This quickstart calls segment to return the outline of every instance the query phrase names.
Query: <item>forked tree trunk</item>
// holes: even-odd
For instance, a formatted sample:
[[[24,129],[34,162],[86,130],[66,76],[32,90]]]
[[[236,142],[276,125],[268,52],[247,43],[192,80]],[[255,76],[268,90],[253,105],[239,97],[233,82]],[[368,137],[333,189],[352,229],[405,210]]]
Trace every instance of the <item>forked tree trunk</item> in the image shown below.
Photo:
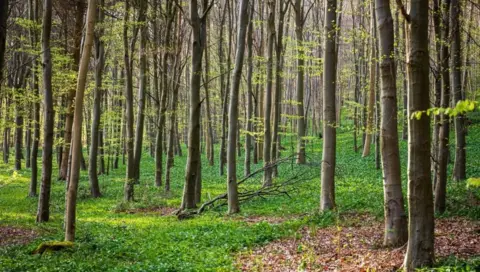
[[[320,210],[324,211],[333,209],[335,206],[335,176],[336,154],[336,105],[335,100],[336,86],[337,54],[336,47],[336,16],[337,0],[327,0],[325,3],[325,10],[326,12],[325,19],[324,38],[325,36],[323,74],[324,80],[323,103],[323,146],[322,155],[321,178],[321,187]]]
[[[42,180],[36,220],[37,223],[46,222],[49,220],[49,209],[51,185],[52,167],[52,158],[54,138],[54,112],[53,101],[52,78],[52,65],[50,44],[50,40],[52,21],[52,0],[45,0],[43,8],[42,33],[42,57],[43,77],[44,99],[44,137],[42,155]]]
[[[97,7],[96,0],[89,0],[87,9],[86,30],[85,38],[78,74],[75,102],[74,120],[72,130],[72,155],[71,170],[67,192],[65,214],[65,240],[73,242],[75,238],[76,204],[77,193],[79,177],[80,177],[80,161],[82,150],[81,151],[83,102],[86,84],[86,80],[88,72],[88,67],[93,43],[96,12]]]
[[[413,118],[408,119],[408,175],[409,237],[404,263],[404,268],[408,271],[413,271],[419,267],[432,265],[434,258],[434,221],[433,200],[431,179],[430,140],[430,117],[423,113],[419,119]],[[409,23],[407,29],[407,70],[409,87],[408,92],[408,117],[418,111],[425,111],[430,107],[429,92],[429,56],[428,39],[424,38],[428,36],[429,10],[429,2],[422,0],[410,0],[410,8]]]
[[[236,165],[236,150],[237,136],[239,97],[239,89],[240,85],[245,49],[245,41],[249,16],[248,15],[248,0],[242,0],[240,3],[240,8],[238,18],[237,47],[235,58],[235,66],[232,77],[232,84],[230,93],[229,114],[228,139],[227,158],[228,165],[227,180],[228,204],[228,214],[238,213],[240,210],[238,197]]]
[[[384,184],[384,214],[385,218],[384,235],[384,246],[395,246],[402,245],[406,242],[408,237],[406,215],[404,208],[404,203],[402,189],[400,159],[398,139],[397,105],[396,74],[394,47],[394,38],[393,19],[391,13],[389,0],[376,0],[376,15],[379,38],[381,90],[381,126],[380,130],[382,159]]]

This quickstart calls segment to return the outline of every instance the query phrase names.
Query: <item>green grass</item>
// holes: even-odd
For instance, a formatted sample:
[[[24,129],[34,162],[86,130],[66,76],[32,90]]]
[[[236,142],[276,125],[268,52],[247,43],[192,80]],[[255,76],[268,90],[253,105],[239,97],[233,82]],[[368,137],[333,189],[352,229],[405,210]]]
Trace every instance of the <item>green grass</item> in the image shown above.
[[[117,211],[133,208],[145,208],[159,206],[176,207],[180,205],[186,157],[176,157],[172,177],[172,192],[166,196],[162,189],[154,187],[154,161],[148,154],[144,154],[141,166],[141,182],[135,188],[136,203],[130,204],[122,203],[125,167],[112,171],[109,176],[101,176],[100,181],[103,198],[93,199],[89,197],[87,172],[82,172],[78,196],[76,241],[74,249],[51,253],[42,256],[30,254],[42,241],[63,240],[64,183],[56,181],[55,173],[51,201],[51,221],[44,224],[35,224],[37,198],[27,198],[30,170],[13,171],[13,165],[0,164],[0,225],[33,229],[41,235],[28,245],[0,247],[0,271],[219,271],[234,270],[234,253],[241,251],[287,236],[293,236],[298,228],[305,225],[321,227],[335,224],[337,215],[333,213],[318,214],[320,179],[321,139],[307,145],[307,152],[312,165],[304,166],[285,164],[279,168],[280,175],[275,182],[279,182],[299,173],[305,173],[308,179],[290,187],[290,197],[276,196],[264,199],[255,199],[242,205],[240,215],[225,216],[226,207],[214,209],[194,219],[179,221],[173,216],[163,216],[153,213],[141,213],[131,214]],[[364,159],[353,151],[352,132],[340,130],[338,137],[336,195],[338,213],[351,212],[367,212],[381,219],[383,215],[383,192],[381,171],[375,169],[374,154]],[[464,216],[474,220],[480,220],[480,207],[470,205],[465,184],[449,182],[446,217]],[[480,118],[477,114],[473,116],[477,122],[470,127],[468,138],[468,177],[480,177]],[[204,191],[202,199],[211,198],[225,191],[227,176],[218,176],[218,166],[209,167],[204,158],[202,172]],[[466,268],[480,265],[479,257],[464,261],[453,259],[439,260],[438,271],[448,271],[451,267]],[[265,222],[248,224],[240,219],[246,216],[271,216],[292,218],[282,223],[272,224]],[[406,142],[402,141],[401,146],[403,180],[406,184]],[[261,183],[261,175],[248,181],[242,189],[258,188]],[[238,173],[243,173],[243,158],[239,158]],[[289,138],[285,137],[283,145],[290,148]],[[479,198],[479,191],[472,192]]]

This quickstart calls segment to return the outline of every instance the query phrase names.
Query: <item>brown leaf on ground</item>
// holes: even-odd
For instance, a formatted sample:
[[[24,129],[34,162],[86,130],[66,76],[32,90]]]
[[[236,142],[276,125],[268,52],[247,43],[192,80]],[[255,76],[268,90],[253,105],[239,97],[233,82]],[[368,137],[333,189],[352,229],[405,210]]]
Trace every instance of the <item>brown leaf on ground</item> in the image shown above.
[[[374,269],[378,271],[395,271],[401,267],[406,247],[395,249],[382,247],[383,235],[383,224],[363,215],[359,215],[362,219],[355,223],[349,215],[347,225],[318,229],[306,227],[299,229],[300,239],[292,238],[280,240],[259,248],[254,249],[250,252],[244,252],[237,257],[237,267],[244,271],[366,271]],[[478,222],[474,222],[461,218],[452,218],[436,220],[435,239],[435,253],[437,258],[447,257],[451,255],[461,258],[480,255],[480,237],[478,230],[480,226]]]
[[[39,235],[33,230],[14,227],[8,226],[0,226],[0,246],[7,246],[23,244],[27,244],[37,237]]]

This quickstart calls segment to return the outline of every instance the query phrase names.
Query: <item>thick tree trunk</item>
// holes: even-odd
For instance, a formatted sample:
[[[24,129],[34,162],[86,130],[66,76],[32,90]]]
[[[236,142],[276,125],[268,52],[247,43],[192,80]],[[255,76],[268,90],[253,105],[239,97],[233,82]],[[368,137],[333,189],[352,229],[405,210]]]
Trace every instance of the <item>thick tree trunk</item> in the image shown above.
[[[439,133],[438,154],[437,159],[438,167],[435,188],[435,211],[439,213],[444,213],[446,206],[446,192],[449,149],[450,119],[447,114],[441,114],[440,119],[441,124]],[[450,67],[449,61],[450,57],[449,46],[442,42],[441,51],[441,76],[442,82],[441,105],[442,108],[448,108],[450,105]],[[443,11],[442,33],[441,38],[447,40],[449,36],[450,0],[444,0],[440,9]],[[437,0],[433,2],[439,6]]]
[[[451,0],[451,13],[450,15],[452,35],[451,56],[452,54],[452,85],[453,89],[452,92],[455,105],[462,99],[461,70],[462,68],[461,45],[461,31],[460,22],[461,4],[459,0]],[[456,141],[455,156],[454,171],[453,176],[454,180],[458,181],[466,179],[466,141],[465,114],[459,114],[454,118],[455,130],[455,137]]]
[[[100,135],[99,130],[101,115],[101,105],[103,89],[102,88],[103,72],[105,60],[104,42],[102,40],[102,32],[100,29],[95,36],[95,84],[93,106],[93,114],[91,126],[91,142],[89,156],[89,172],[90,188],[92,197],[96,198],[101,196],[98,179],[97,164],[98,151],[99,141],[104,138]],[[104,14],[104,0],[99,0],[97,15],[99,24],[103,22]]]
[[[419,267],[432,265],[434,258],[434,221],[433,200],[431,179],[430,140],[430,117],[423,113],[419,119],[409,117],[408,124],[408,197],[409,215],[408,244],[403,267],[408,271],[413,271]],[[407,40],[408,48],[407,52],[408,96],[408,117],[418,111],[425,111],[430,107],[429,92],[429,60],[428,39],[424,38],[428,36],[429,10],[428,1],[420,0],[411,0],[410,7],[409,23],[407,29]]]
[[[238,196],[236,165],[236,150],[237,136],[239,97],[239,89],[240,85],[245,49],[245,41],[249,16],[248,15],[248,0],[242,0],[240,3],[240,8],[238,18],[237,47],[235,58],[235,66],[232,77],[232,84],[230,93],[229,114],[228,139],[227,158],[228,165],[227,180],[228,204],[228,214],[238,213],[240,210]]]
[[[335,101],[336,85],[337,56],[336,45],[336,16],[337,0],[327,0],[325,3],[325,10],[326,12],[325,19],[324,38],[325,36],[323,74],[324,80],[323,103],[323,141],[321,179],[321,187],[320,210],[324,211],[333,209],[335,206],[335,176],[336,154],[336,105]]]
[[[395,246],[402,245],[406,242],[408,237],[406,216],[402,191],[400,159],[398,139],[397,105],[396,74],[394,47],[393,24],[389,0],[376,0],[376,11],[377,25],[379,36],[381,91],[381,147],[384,182],[384,214],[385,218],[384,237],[384,245],[389,246]]]
[[[52,78],[52,65],[50,44],[50,40],[52,21],[52,0],[45,0],[43,8],[42,35],[42,57],[43,77],[44,99],[44,137],[42,155],[42,180],[36,220],[37,223],[45,222],[49,220],[49,210],[51,185],[52,167],[52,158],[54,138],[54,110],[53,101]]]
[[[88,71],[88,67],[94,38],[94,31],[97,7],[96,0],[89,0],[88,5],[87,12],[85,41],[83,47],[81,59],[79,67],[76,92],[75,103],[74,120],[72,130],[72,155],[71,170],[67,192],[65,214],[65,240],[73,242],[75,238],[76,204],[77,193],[79,177],[80,177],[80,161],[82,150],[81,140],[82,136],[82,124],[83,102]]]

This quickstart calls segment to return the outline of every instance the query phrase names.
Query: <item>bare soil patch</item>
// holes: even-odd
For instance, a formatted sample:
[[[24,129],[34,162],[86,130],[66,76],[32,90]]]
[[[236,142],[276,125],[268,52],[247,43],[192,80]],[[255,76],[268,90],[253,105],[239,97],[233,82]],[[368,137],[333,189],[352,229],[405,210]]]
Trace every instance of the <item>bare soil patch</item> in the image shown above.
[[[382,247],[383,235],[383,224],[378,221],[373,221],[371,217],[360,215],[358,222],[352,221],[352,217],[348,216],[347,226],[338,226],[321,229],[317,229],[310,227],[305,227],[300,230],[297,236],[302,238],[290,238],[277,241],[241,254],[237,258],[237,267],[244,271],[296,271],[300,270],[313,271],[365,271],[373,269],[377,271],[395,271],[401,267],[406,247],[395,249]],[[462,218],[436,219],[435,234],[435,258],[447,257],[453,255],[459,258],[464,258],[480,255],[480,223],[471,221]]]
[[[0,247],[5,246],[18,245],[23,244],[27,244],[37,237],[38,233],[33,230],[15,227],[7,226],[0,226]]]
[[[138,208],[126,210],[125,212],[129,214],[135,214],[139,213],[148,214],[156,214],[161,216],[172,215],[176,210],[177,212],[178,208],[170,207],[147,207],[145,208]]]

